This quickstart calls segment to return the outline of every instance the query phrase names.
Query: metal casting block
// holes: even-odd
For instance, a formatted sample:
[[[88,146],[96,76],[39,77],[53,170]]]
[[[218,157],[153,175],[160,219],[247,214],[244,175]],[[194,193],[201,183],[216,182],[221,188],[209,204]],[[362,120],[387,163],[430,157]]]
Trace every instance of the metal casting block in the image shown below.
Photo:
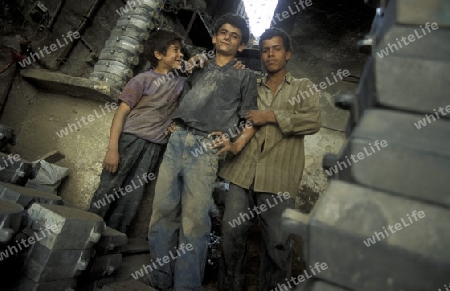
[[[63,201],[61,197],[50,193],[31,188],[25,187],[20,186],[12,184],[0,182],[0,198],[3,199],[12,201],[17,203],[21,205],[25,208],[28,208],[33,203],[53,204],[62,205]]]
[[[67,278],[72,278],[79,275],[87,268],[91,254],[91,250],[52,250],[41,244],[40,242],[36,242],[31,248],[29,256],[25,262],[24,267],[24,274],[29,278],[35,282],[44,282],[57,280]]]
[[[113,229],[107,226],[96,246],[96,255],[104,255],[108,253],[113,252],[121,251],[123,247],[127,246],[128,240],[126,234]]]
[[[64,206],[54,205],[33,204],[28,213],[33,222],[33,229],[37,230],[41,228],[44,229],[51,229],[48,235],[39,242],[52,250],[81,250],[90,249],[100,240],[101,234],[105,228],[105,224],[101,217],[92,213],[78,209]]]

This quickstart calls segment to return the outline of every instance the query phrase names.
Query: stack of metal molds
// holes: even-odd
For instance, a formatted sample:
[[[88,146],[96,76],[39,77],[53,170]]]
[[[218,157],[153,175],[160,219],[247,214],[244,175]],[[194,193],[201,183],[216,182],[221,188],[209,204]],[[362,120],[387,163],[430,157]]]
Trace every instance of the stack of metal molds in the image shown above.
[[[31,290],[58,290],[75,289],[76,285],[76,278],[83,271],[87,269],[92,253],[94,245],[100,240],[102,234],[105,229],[105,225],[102,219],[97,215],[77,209],[64,206],[39,204],[35,203],[28,209],[27,213],[31,221],[31,228],[26,231],[29,241],[34,237],[34,242],[31,246],[23,267],[23,276],[21,280],[19,289],[24,291]]]
[[[298,290],[315,290],[401,291],[444,290],[450,281],[450,199],[448,181],[450,174],[450,100],[447,87],[450,68],[450,6],[447,0],[425,1],[409,0],[387,1],[369,1],[369,3],[382,5],[378,8],[371,32],[360,44],[362,50],[370,52],[357,94],[343,94],[336,97],[336,105],[351,111],[348,141],[338,156],[325,156],[324,167],[334,174],[329,187],[309,215],[290,210],[284,213],[284,224],[287,229],[303,237],[305,259],[308,266],[324,262],[329,267],[304,283]]]
[[[139,56],[144,50],[144,42],[149,36],[149,32],[155,28],[155,23],[158,23],[159,12],[163,5],[163,1],[153,0],[141,0],[137,1],[129,1],[122,12],[123,12],[99,56],[99,60],[94,67],[94,71],[90,75],[91,80],[105,81],[117,89],[120,90],[133,75],[133,67],[139,63]]]
[[[10,201],[0,199],[0,272],[2,275],[2,289],[5,288],[5,290],[13,286],[14,279],[12,279],[20,270],[20,261],[18,256],[20,250],[14,239],[15,236],[21,228],[23,220],[24,208],[20,205]]]
[[[128,244],[128,239],[125,234],[106,226],[106,229],[103,233],[101,238],[94,249],[93,254],[95,256],[86,271],[82,276],[82,282],[85,284],[83,290],[89,291],[100,290],[104,285],[115,281],[113,274],[119,269],[122,263],[122,257],[123,248]]]

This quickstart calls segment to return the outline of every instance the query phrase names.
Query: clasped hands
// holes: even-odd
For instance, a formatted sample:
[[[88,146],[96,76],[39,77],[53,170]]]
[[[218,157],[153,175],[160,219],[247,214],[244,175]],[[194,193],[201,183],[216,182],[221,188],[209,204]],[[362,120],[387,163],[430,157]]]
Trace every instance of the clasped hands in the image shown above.
[[[219,155],[228,151],[235,155],[239,153],[242,149],[245,144],[233,142],[231,142],[229,135],[220,131],[215,131],[211,133],[212,136],[216,136],[210,145],[211,149],[221,148],[217,153]],[[250,110],[245,116],[246,121],[250,123],[252,127],[253,126],[261,126],[270,123],[276,123],[276,118],[274,112],[271,110]],[[168,136],[176,130],[176,125],[173,121],[164,133]],[[242,135],[236,140],[238,141],[242,136]]]

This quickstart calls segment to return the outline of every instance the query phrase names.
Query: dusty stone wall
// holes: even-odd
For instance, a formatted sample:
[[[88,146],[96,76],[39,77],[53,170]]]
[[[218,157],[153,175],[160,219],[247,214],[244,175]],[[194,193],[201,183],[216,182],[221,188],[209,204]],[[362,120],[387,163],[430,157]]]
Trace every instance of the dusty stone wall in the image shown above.
[[[59,192],[63,199],[74,206],[86,209],[99,180],[99,175],[109,136],[109,129],[113,115],[113,111],[103,115],[100,110],[104,103],[93,101],[87,96],[83,99],[61,94],[51,94],[31,86],[21,78],[17,69],[0,119],[1,123],[14,128],[18,136],[18,143],[11,149],[31,161],[50,151],[59,150],[67,157],[56,164],[69,168],[69,178],[65,180]],[[69,53],[68,46],[62,47],[28,66],[26,68],[56,68],[63,73],[79,77],[88,77],[93,68],[92,53],[100,51],[119,17],[115,10],[125,5],[121,0],[108,1],[97,8],[95,0],[83,0],[66,2],[55,19],[51,32],[38,29],[40,24],[46,25],[45,20],[37,23],[28,16],[36,1],[25,0],[17,2],[17,6],[24,16],[18,24],[17,17],[0,19],[4,28],[5,38],[17,37],[16,30],[20,32],[31,40],[33,48],[37,53],[45,45],[56,44],[58,40],[64,44],[63,35],[80,28],[81,38],[73,42],[73,46]],[[56,133],[65,128],[68,123],[76,124],[79,129],[60,139]],[[94,113],[95,109],[102,116],[85,125],[78,126],[77,121]],[[42,1],[48,9],[50,19],[60,0]],[[19,50],[18,45],[12,42],[7,43]]]
[[[60,192],[64,200],[81,208],[86,209],[98,182],[101,165],[109,139],[109,129],[113,116],[113,112],[103,115],[99,106],[104,106],[104,103],[62,95],[52,94],[36,90],[18,77],[14,81],[4,112],[0,120],[2,124],[15,128],[18,134],[18,141],[12,151],[20,153],[23,158],[33,160],[50,151],[58,150],[67,157],[56,164],[70,169],[69,176]],[[67,123],[77,124],[78,130],[68,131],[68,135],[61,138],[56,133],[67,127]],[[94,108],[100,117],[85,125],[80,121],[81,127],[76,122],[82,118],[91,115],[95,115]]]

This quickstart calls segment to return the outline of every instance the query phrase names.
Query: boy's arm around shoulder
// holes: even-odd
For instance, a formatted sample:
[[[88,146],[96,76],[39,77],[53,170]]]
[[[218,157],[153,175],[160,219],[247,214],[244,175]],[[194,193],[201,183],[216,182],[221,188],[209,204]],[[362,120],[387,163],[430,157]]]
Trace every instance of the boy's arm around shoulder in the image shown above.
[[[240,118],[244,119],[246,115],[249,111],[258,109],[257,104],[257,98],[258,94],[257,89],[257,80],[254,71],[248,69],[242,70],[245,74],[241,86],[242,101],[240,109],[238,113]],[[243,131],[240,136],[233,144],[233,151],[232,151],[235,155],[241,151],[250,140],[256,131],[255,127],[246,125]]]
[[[257,98],[258,94],[257,89],[257,80],[253,70],[246,69],[244,70],[238,70],[242,77],[240,85],[240,91],[242,100],[239,108],[238,109],[238,114],[239,118],[244,119],[247,113],[251,110],[258,110],[257,103]]]
[[[241,102],[240,106],[237,111],[237,113],[240,119],[244,119],[246,115],[249,111],[257,109],[257,81],[254,72],[248,69],[243,70],[238,68],[240,75],[241,79],[240,88],[241,98]],[[239,138],[233,143],[230,141],[229,137],[221,137],[224,142],[220,144],[222,147],[218,153],[219,155],[227,151],[231,152],[232,154],[237,155],[245,146],[250,140],[253,135],[255,134],[256,130],[251,124],[248,125],[246,124]],[[222,132],[215,132],[212,134],[220,135],[222,136]]]
[[[293,86],[297,86],[294,91],[296,95],[294,96],[288,96],[288,100],[283,100],[285,107],[282,109],[273,110],[279,127],[283,134],[300,135],[310,135],[319,131],[321,127],[321,119],[320,96],[317,91],[312,94],[302,96],[301,92],[306,92],[311,93],[308,88],[313,88],[313,83],[308,79],[302,79],[293,81]]]

